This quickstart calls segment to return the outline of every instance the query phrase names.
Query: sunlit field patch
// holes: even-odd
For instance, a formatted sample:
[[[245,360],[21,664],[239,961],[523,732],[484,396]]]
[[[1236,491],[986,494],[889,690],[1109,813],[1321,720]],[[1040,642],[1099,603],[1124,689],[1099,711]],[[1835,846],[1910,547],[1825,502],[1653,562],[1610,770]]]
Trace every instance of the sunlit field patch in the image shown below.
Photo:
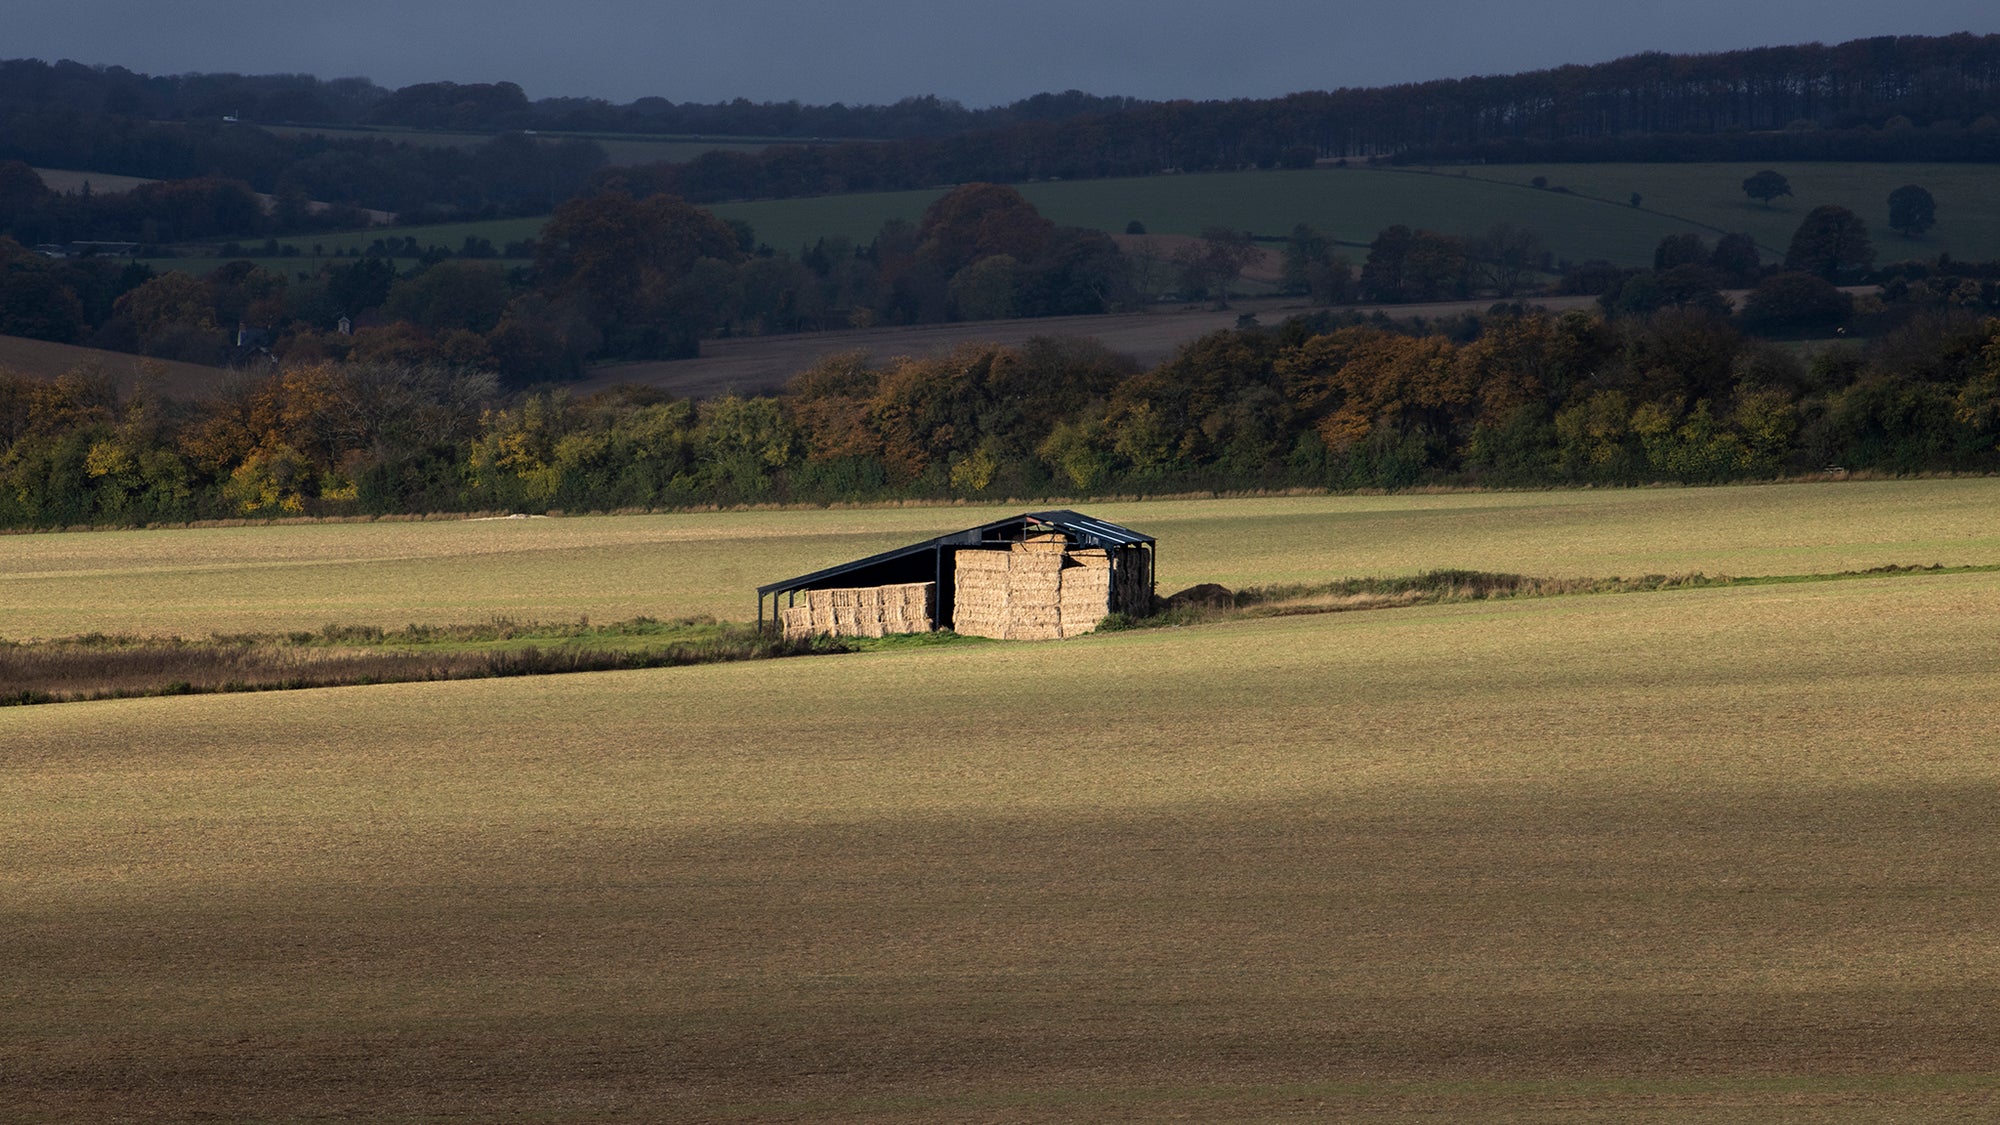
[[[743,621],[755,615],[755,586],[1054,502],[1024,502],[1005,506],[955,506],[407,523],[391,522],[0,536],[0,638],[21,639],[99,632],[203,636],[211,632],[282,631],[340,625],[465,624],[499,616],[522,622],[704,615]],[[1982,565],[2000,563],[2000,480],[1970,479],[1734,487],[1087,503],[1085,510],[1158,537],[1161,594],[1202,581],[1240,587],[1459,568],[1558,578],[1690,573],[1739,575],[1820,573],[1888,565]]]
[[[1865,1118],[1975,1119],[2000,1039],[1988,1016],[2000,995],[2000,868],[1992,679],[2000,576],[1964,574],[1452,605],[1111,634],[1058,644],[951,647],[644,672],[68,705],[8,711],[0,805],[0,956],[19,966],[0,1005],[0,1053],[14,1105],[33,1118],[315,1118],[964,1120],[1599,1117],[1757,1121],[1809,1109]]]

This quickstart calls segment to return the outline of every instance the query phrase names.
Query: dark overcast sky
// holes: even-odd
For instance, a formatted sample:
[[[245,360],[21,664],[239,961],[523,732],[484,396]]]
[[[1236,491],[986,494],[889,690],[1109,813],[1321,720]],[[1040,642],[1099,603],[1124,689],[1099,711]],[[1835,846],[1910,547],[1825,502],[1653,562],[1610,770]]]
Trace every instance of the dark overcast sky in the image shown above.
[[[422,81],[516,81],[532,96],[583,95],[625,101],[652,94],[678,101],[765,100],[866,103],[931,93],[980,107],[1065,88],[1147,98],[1222,98],[1518,71],[1605,60],[1646,50],[1701,51],[1884,35],[2000,32],[2000,2],[1991,0],[1652,0],[1379,0],[911,0],[675,2],[668,0],[8,0],[0,31],[0,57],[67,58],[154,73],[209,71],[364,76],[390,88]]]

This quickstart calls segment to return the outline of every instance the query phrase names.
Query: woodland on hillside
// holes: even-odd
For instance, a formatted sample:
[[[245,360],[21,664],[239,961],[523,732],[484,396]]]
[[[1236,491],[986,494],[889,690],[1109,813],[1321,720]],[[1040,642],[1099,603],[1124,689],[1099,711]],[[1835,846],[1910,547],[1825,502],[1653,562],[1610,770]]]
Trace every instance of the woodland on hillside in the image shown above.
[[[492,375],[469,368],[387,362],[295,363],[198,404],[120,391],[83,373],[51,381],[0,375],[0,527],[123,525],[221,518],[491,510],[620,510],[733,503],[1068,496],[1246,488],[1691,483],[1840,471],[1993,472],[2000,467],[2000,320],[1963,307],[1980,283],[1932,278],[1903,283],[1900,300],[1874,313],[1895,323],[1873,340],[1811,355],[1748,338],[1708,308],[1669,305],[1639,317],[1518,310],[1424,326],[1331,315],[1211,334],[1150,371],[1087,341],[1039,340],[1021,348],[970,345],[943,356],[877,362],[862,354],[830,356],[795,378],[784,395],[689,402],[635,386],[579,398],[560,390],[502,395]]]
[[[1322,310],[1347,302],[1496,301],[1487,316],[1416,325],[1329,311],[1208,336],[1150,371],[1087,342],[1055,340],[909,359],[827,358],[774,397],[692,403],[634,387],[578,399],[556,388],[597,359],[689,356],[715,335],[1107,312],[1159,295],[1222,304],[1256,250],[1249,232],[1212,228],[1174,253],[1168,280],[1139,281],[1139,266],[1107,232],[1058,226],[1000,180],[1291,164],[1358,155],[1409,158],[1431,146],[1624,146],[1922,153],[1933,159],[1995,159],[2000,37],[1953,36],[1627,60],[1529,75],[1226,103],[1144,103],[1063,95],[1004,113],[924,105],[921,126],[859,114],[884,140],[711,153],[686,164],[609,168],[591,140],[506,133],[469,150],[265,132],[239,116],[326,116],[335,122],[517,129],[593,112],[667,122],[690,107],[529,103],[517,88],[428,84],[399,91],[293,76],[148,78],[114,68],[0,62],[0,233],[0,333],[206,363],[233,363],[245,373],[205,402],[170,401],[78,371],[53,383],[0,374],[0,526],[25,527],[486,509],[600,510],[741,502],[1028,496],[1250,488],[1711,481],[1824,471],[1995,471],[2000,420],[2000,264],[1933,258],[1881,265],[1865,221],[1842,206],[1805,214],[1781,261],[1767,261],[1748,235],[1667,237],[1648,270],[1550,258],[1533,232],[1500,223],[1475,238],[1391,224],[1355,257],[1303,224],[1283,238],[1278,289]],[[94,236],[144,244],[320,228],[351,221],[361,205],[446,215],[553,213],[536,240],[500,247],[469,236],[456,248],[388,242],[288,267],[234,260],[208,273],[163,272],[114,255],[34,253],[26,245]],[[866,244],[835,238],[783,253],[701,207],[704,200],[955,182],[916,222],[889,221]],[[168,177],[125,193],[50,192],[27,162]],[[1931,194],[1913,182],[1885,201],[1890,226],[1911,238],[1939,220]],[[1598,296],[1598,311],[1554,317],[1508,303],[1537,288]],[[1767,202],[1790,189],[1772,170],[1745,179],[1744,193]],[[750,107],[731,104],[704,120],[750,122]]]

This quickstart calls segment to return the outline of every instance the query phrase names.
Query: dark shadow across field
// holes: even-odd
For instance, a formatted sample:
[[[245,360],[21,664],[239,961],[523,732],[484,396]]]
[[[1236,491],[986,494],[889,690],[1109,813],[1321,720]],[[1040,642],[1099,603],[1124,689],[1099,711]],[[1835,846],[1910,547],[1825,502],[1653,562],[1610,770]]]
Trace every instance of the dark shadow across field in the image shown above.
[[[351,841],[354,880],[234,887],[197,898],[108,895],[62,909],[8,910],[0,948],[7,963],[37,967],[8,985],[0,1063],[12,1111],[36,1120],[314,1120],[348,1115],[415,1120],[1142,1120],[1161,1116],[1422,1119],[1439,1112],[1490,1121],[1510,1113],[1753,1120],[1811,1105],[1970,1120],[2000,1044],[1989,944],[2000,920],[2000,793],[1985,785],[1864,785],[1685,793],[1671,786],[1599,794],[1567,786],[1415,790],[1392,800],[1191,804],[1144,816],[868,820],[749,831],[610,833],[554,822],[537,839],[476,835]]]

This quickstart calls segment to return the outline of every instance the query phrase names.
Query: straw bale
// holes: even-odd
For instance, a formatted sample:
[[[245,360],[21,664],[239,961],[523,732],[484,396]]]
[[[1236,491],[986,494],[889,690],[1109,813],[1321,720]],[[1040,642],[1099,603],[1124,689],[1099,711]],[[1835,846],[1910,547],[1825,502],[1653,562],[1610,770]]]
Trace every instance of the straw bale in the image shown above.
[[[820,589],[805,591],[806,604],[815,610],[830,609],[833,603],[831,590]]]
[[[1062,633],[1060,627],[1055,625],[1037,626],[1026,626],[1015,624],[1008,629],[1005,639],[1020,640],[1052,640],[1061,639]]]
[[[1005,571],[1009,564],[1009,554],[1003,551],[976,549],[961,549],[955,553],[955,568],[960,571]]]
[[[1011,574],[1032,573],[1054,573],[1061,569],[1063,555],[1056,552],[1031,552],[1023,551],[1010,556],[1009,570]]]

